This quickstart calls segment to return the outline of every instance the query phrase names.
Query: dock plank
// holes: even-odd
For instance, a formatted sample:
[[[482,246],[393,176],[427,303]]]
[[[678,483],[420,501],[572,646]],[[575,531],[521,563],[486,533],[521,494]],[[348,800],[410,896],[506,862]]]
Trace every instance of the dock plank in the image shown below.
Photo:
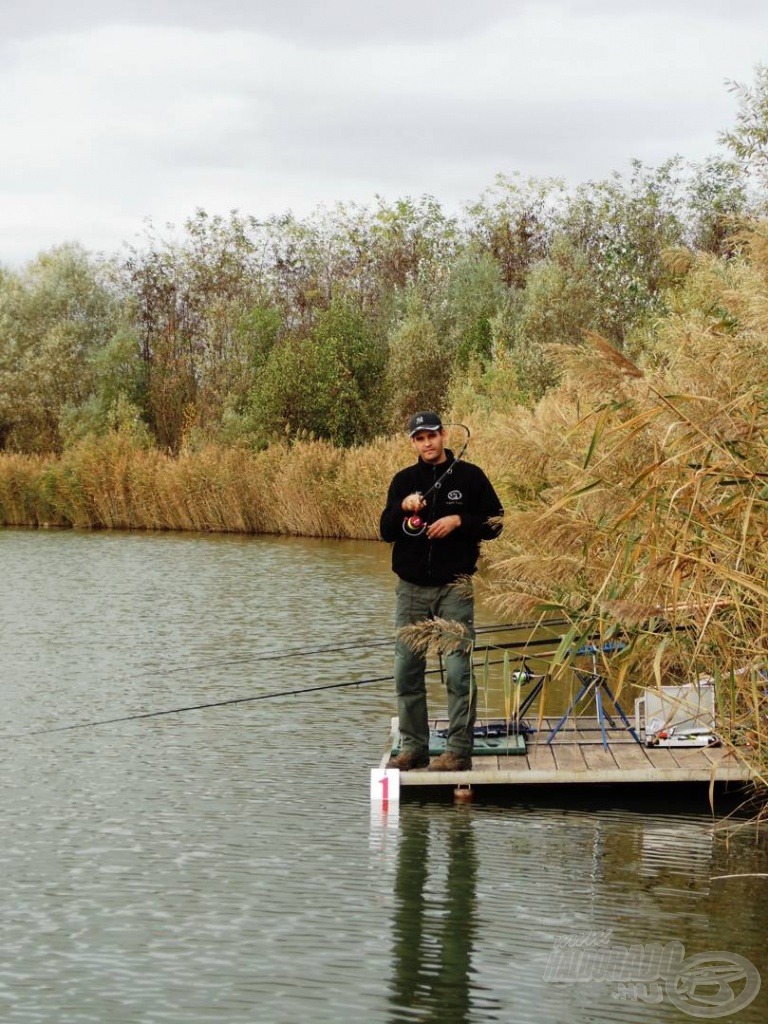
[[[720,781],[747,781],[751,773],[741,759],[725,748],[647,748],[632,741],[624,730],[609,730],[609,750],[602,748],[600,735],[595,717],[580,716],[571,719],[550,745],[546,741],[557,718],[543,719],[538,722],[539,731],[527,737],[527,754],[514,756],[479,755],[473,758],[473,770],[469,772],[407,772],[401,774],[400,786],[443,786],[601,784],[684,783],[696,782],[709,786],[713,779]],[[388,758],[386,753],[382,760],[382,768]]]
[[[679,747],[670,749],[675,760],[679,766],[684,768],[693,767],[704,769],[711,769],[712,765],[712,760],[705,755],[705,748],[684,748]]]
[[[492,756],[484,755],[482,756],[473,756],[472,761],[473,771],[498,771],[500,766],[500,760],[499,756]],[[520,755],[512,757],[505,757],[503,761],[515,761],[519,760],[524,761],[524,758]]]
[[[596,746],[589,744],[583,744],[579,746],[579,750],[589,770],[594,771],[615,770],[618,766],[612,751],[612,748],[606,749],[601,746]]]
[[[556,765],[559,771],[568,771],[587,772],[588,766],[580,747],[576,744],[554,742],[551,746],[553,752]],[[614,763],[611,767],[615,767]]]
[[[719,747],[711,747],[703,748],[702,753],[713,765],[722,766],[726,765],[731,767],[742,764],[737,755],[731,750],[724,746]]]
[[[666,771],[675,769],[680,767],[669,749],[653,747],[654,748],[646,748],[647,756],[654,767],[661,771]]]
[[[611,745],[611,749],[618,767],[625,770],[632,769],[647,769],[654,770],[655,766],[647,754],[645,748],[634,742]]]
[[[711,758],[718,768],[718,770],[729,769],[738,769],[742,771],[746,769],[746,764],[738,754],[721,747],[719,750],[713,749],[708,750],[707,754]]]
[[[707,759],[712,763],[719,766],[723,761],[732,760],[735,764],[735,759],[733,753],[725,747],[714,747],[702,748],[702,752]]]
[[[551,747],[545,744],[539,744],[528,746],[526,758],[530,770],[555,772],[557,767]]]

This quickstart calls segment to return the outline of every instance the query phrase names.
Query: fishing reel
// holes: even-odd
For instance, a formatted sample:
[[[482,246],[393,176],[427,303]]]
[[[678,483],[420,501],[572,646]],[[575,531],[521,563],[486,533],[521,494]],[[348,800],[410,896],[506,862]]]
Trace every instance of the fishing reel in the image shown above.
[[[411,512],[403,519],[403,530],[406,535],[413,538],[420,536],[426,531],[428,524],[426,520],[421,513],[426,506],[423,495],[419,492],[414,492],[419,496],[421,503],[420,507],[418,511]]]
[[[516,670],[511,673],[511,681],[518,686],[526,685],[531,682],[533,676],[527,664],[523,663],[520,669]]]
[[[421,535],[426,531],[428,524],[418,513],[414,513],[403,519],[403,530],[407,537],[417,537]]]

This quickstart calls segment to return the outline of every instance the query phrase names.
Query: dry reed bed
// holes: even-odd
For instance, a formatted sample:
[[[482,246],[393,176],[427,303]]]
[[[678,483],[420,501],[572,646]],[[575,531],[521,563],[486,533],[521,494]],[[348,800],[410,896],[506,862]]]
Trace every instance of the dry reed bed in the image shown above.
[[[414,459],[408,441],[402,438],[381,439],[366,448],[339,449],[324,441],[306,440],[287,445],[277,445],[256,453],[240,448],[210,447],[172,457],[133,445],[129,438],[117,434],[78,445],[57,459],[9,454],[0,456],[0,524],[8,526],[68,526],[80,528],[136,529],[284,534],[332,538],[373,539],[378,537],[378,520],[392,473]]]
[[[562,384],[532,411],[518,410],[502,428],[513,469],[506,488],[509,509],[503,537],[488,549],[497,608],[511,618],[557,612],[572,621],[571,650],[593,631],[605,641],[621,636],[629,646],[604,658],[602,669],[617,689],[634,682],[690,682],[705,674],[715,678],[720,726],[757,772],[764,787],[768,781],[768,408],[768,242],[759,229],[742,257],[727,263],[704,257],[690,259],[670,314],[658,328],[647,358],[638,366],[594,335],[589,346],[561,353],[565,374]]]
[[[412,456],[402,439],[383,440],[367,449],[340,450],[323,441],[306,441],[273,447],[256,454],[243,449],[211,447],[173,457],[135,446],[126,438],[115,435],[85,443],[56,458],[12,454],[0,456],[0,524],[7,526],[50,526],[88,528],[264,533],[343,538],[372,539],[378,535],[378,518],[391,474]]]

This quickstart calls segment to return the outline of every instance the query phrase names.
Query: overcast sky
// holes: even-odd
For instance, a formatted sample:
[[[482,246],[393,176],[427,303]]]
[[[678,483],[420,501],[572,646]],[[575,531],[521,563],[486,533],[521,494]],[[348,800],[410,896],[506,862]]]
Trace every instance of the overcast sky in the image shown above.
[[[89,249],[113,252],[140,237],[145,221],[180,223],[198,207],[223,214],[232,209],[262,217],[287,211],[304,216],[319,204],[432,194],[453,212],[480,196],[498,173],[561,177],[574,184],[626,170],[632,157],[653,165],[677,153],[695,161],[717,152],[717,133],[733,124],[737,106],[725,80],[751,83],[756,64],[768,62],[768,0],[537,0],[65,0],[0,0],[0,263],[14,266],[63,241],[79,241]]]

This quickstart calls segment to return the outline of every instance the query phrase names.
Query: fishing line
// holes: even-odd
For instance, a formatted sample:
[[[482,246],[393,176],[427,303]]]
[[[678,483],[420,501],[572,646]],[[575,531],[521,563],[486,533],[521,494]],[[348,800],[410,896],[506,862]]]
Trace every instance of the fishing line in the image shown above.
[[[340,644],[332,643],[312,647],[294,648],[262,654],[248,655],[230,658],[225,661],[218,659],[166,668],[149,669],[121,677],[119,681],[128,681],[138,679],[152,678],[160,674],[166,675],[212,669],[227,669],[233,666],[291,659],[321,654],[341,652],[351,649],[361,649],[387,646],[394,643],[394,638],[389,636],[360,640],[351,640]],[[543,622],[517,623],[502,623],[476,627],[475,632],[479,635],[492,632],[503,632],[515,629],[531,629],[538,626],[565,625],[565,620],[548,620]]]
[[[158,669],[132,675],[130,678],[140,678],[156,676],[162,670],[164,674],[169,674],[215,668],[226,668],[240,664],[255,664],[261,662],[276,661],[321,654],[340,652],[350,649],[370,648],[388,645],[393,642],[392,638],[379,638],[362,642],[350,641],[343,644],[334,644],[322,645],[312,648],[301,648],[262,654],[250,655],[229,659],[225,662],[218,660],[179,666],[160,670]]]
[[[356,680],[312,686],[235,698],[146,712],[140,712],[103,719],[33,730],[15,734],[0,734],[0,739],[18,739],[60,732],[77,730],[105,725],[164,716],[192,711],[256,702],[335,689],[354,687],[393,680],[392,674]],[[545,623],[536,622],[520,624],[494,624],[477,628],[476,633],[499,631],[514,628],[528,628]],[[426,675],[441,674],[441,668],[426,670]],[[483,653],[487,647],[474,648],[477,653]],[[500,645],[488,645],[487,649],[494,650]],[[501,661],[490,661],[490,665],[501,664]]]

